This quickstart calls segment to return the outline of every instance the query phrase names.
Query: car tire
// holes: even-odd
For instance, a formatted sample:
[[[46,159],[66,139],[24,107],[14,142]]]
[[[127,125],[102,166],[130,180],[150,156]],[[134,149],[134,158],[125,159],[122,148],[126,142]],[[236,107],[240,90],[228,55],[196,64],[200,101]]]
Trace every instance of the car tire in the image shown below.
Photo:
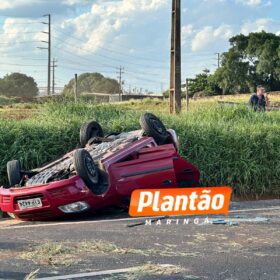
[[[103,191],[101,187],[99,170],[96,166],[90,154],[87,150],[83,149],[77,149],[74,153],[73,155],[74,159],[74,165],[76,172],[85,183],[88,188],[95,194],[100,195]]]
[[[19,184],[22,178],[21,174],[21,170],[20,163],[18,160],[12,160],[7,163],[7,172],[9,184],[10,187],[12,187]]]
[[[85,147],[90,139],[96,137],[104,137],[103,129],[102,128],[98,122],[94,121],[90,122],[83,124],[80,130],[80,143],[82,147]]]
[[[158,145],[162,145],[170,143],[170,136],[164,125],[159,118],[158,118],[154,115],[150,113],[145,113],[145,114],[141,116],[140,121],[141,128],[142,128],[146,136],[153,137],[156,142]]]
[[[0,208],[0,219],[3,218],[8,218],[8,214],[5,212],[3,212]]]

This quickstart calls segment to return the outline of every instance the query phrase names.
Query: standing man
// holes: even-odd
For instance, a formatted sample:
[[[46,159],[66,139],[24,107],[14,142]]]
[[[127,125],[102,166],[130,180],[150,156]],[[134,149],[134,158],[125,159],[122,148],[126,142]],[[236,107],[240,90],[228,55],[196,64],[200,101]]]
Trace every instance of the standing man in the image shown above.
[[[259,85],[257,87],[257,92],[255,93],[250,97],[249,104],[253,109],[255,111],[266,111],[268,106],[269,106],[269,101],[267,93],[265,93],[265,90],[263,86]]]

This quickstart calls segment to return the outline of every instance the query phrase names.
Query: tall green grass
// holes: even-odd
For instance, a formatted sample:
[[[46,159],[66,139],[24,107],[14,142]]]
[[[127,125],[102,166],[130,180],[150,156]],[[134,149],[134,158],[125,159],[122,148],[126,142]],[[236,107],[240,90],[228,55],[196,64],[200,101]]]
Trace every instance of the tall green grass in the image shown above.
[[[0,106],[12,105],[12,104],[16,103],[16,102],[15,98],[11,98],[1,95],[0,96]]]
[[[221,108],[214,104],[207,104],[203,103],[194,107],[191,112],[182,114],[178,116],[171,116],[167,114],[154,112],[163,120],[167,127],[171,127],[175,129],[180,137],[181,147],[180,153],[190,161],[197,165],[201,172],[203,185],[229,185],[234,187],[239,194],[280,194],[280,112],[262,113],[255,113],[245,108],[240,107],[228,108]],[[0,183],[6,183],[5,165],[7,161],[13,159],[19,159],[26,170],[35,167],[60,155],[77,146],[78,142],[79,127],[85,121],[94,119],[101,123],[106,132],[126,131],[139,128],[138,118],[147,109],[158,108],[152,104],[141,103],[136,105],[134,103],[122,105],[95,105],[83,103],[74,104],[70,102],[62,103],[54,103],[43,104],[37,116],[21,121],[11,120],[0,120]],[[139,110],[134,110],[136,106]]]

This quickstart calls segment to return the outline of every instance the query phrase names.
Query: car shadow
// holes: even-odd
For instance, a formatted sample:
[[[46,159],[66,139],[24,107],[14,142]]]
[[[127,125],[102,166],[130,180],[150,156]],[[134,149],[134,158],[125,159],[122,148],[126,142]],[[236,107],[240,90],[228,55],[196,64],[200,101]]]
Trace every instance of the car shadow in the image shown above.
[[[116,219],[129,218],[129,216],[126,209],[114,208],[110,208],[99,211],[98,213],[87,212],[60,218],[51,219],[39,221],[23,221],[19,224],[24,225],[45,224],[50,223],[69,222],[73,222],[71,223],[86,221],[92,221],[109,220]],[[0,221],[5,221],[14,220],[11,218],[4,218],[6,219],[1,219]]]

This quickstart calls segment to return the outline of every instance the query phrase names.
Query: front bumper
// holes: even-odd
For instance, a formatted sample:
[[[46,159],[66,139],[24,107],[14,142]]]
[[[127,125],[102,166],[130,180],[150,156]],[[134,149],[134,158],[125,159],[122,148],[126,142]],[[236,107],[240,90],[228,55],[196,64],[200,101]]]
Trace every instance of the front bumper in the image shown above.
[[[90,201],[92,197],[92,194],[79,176],[75,176],[68,179],[40,186],[5,189],[0,187],[0,207],[3,212],[8,212],[14,214],[18,218],[24,220],[39,220],[50,219],[67,215],[61,211],[58,207],[64,205],[79,201],[86,201],[90,206]],[[42,207],[31,208],[22,210],[19,207],[17,202],[20,200],[34,199],[32,198],[40,198],[42,202]]]

